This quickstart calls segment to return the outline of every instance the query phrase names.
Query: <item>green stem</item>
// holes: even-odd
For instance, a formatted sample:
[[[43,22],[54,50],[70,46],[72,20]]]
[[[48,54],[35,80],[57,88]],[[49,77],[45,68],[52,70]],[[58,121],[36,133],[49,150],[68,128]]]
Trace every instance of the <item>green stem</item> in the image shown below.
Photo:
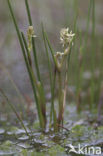
[[[25,49],[23,44],[20,32],[17,24],[16,19],[13,12],[11,5],[10,0],[7,0],[10,11],[14,24],[14,26],[15,26],[18,37],[22,51],[23,55],[26,65],[29,75],[33,90],[34,95],[36,102],[37,109],[39,118],[39,120],[41,128],[43,128],[42,115],[40,109],[40,105],[39,105],[36,93],[35,84],[34,86],[32,71],[31,73],[30,67],[28,61],[26,57]]]
[[[21,32],[22,37],[24,44],[27,54],[28,58],[28,62],[32,69],[32,61],[30,53],[28,49],[28,46],[23,32]]]
[[[35,76],[33,71],[31,67],[31,63],[30,65],[29,61],[30,63],[29,58],[31,57],[29,52],[26,40],[24,35],[22,31],[21,33],[22,37],[25,48],[27,53],[28,59],[27,58],[28,63],[26,64],[29,64],[30,67],[28,67],[28,71],[30,76],[30,70],[33,76],[33,80],[35,84],[35,85],[38,89],[37,79],[36,81],[36,76]],[[31,61],[32,61],[32,60],[31,59]],[[30,69],[29,70],[29,68],[30,68]]]
[[[46,108],[45,101],[44,92],[42,86],[42,85],[39,81],[38,83],[38,89],[39,95],[38,95],[40,102],[41,109],[43,118],[44,125],[44,129],[46,126]]]
[[[42,105],[38,107],[41,107],[38,109],[41,109],[40,112],[42,111],[42,114],[40,115],[42,120],[43,127],[45,127],[45,119],[43,119],[47,117],[45,116],[44,118],[44,112],[46,112],[45,107],[44,103],[45,105],[45,101],[43,100],[45,100],[43,95],[42,88],[43,87],[39,87],[42,85],[39,85],[37,81],[34,73],[29,63],[29,59],[28,61],[28,69],[29,75],[31,78],[32,79],[31,82],[33,81],[33,82],[37,89],[39,94],[38,99],[39,97],[39,102],[37,102],[41,104]],[[22,32],[22,36],[26,51],[27,51],[27,55],[29,56],[29,53],[27,43],[24,35]],[[42,97],[41,95],[42,92]]]
[[[45,97],[44,92],[43,85],[41,81],[39,68],[38,65],[37,57],[36,53],[35,42],[34,37],[32,37],[32,41],[33,49],[34,59],[36,67],[37,75],[39,80],[42,85],[41,88],[43,94],[42,98],[43,97],[42,101],[45,101]],[[25,3],[28,17],[29,23],[31,26],[32,24],[32,20],[29,6],[28,1],[29,0],[25,0]],[[44,106],[46,110],[46,108],[45,103],[43,103],[43,108]],[[28,55],[28,57],[29,57],[29,56]]]
[[[5,94],[3,90],[1,88],[0,91],[5,99],[6,99],[7,102],[16,115],[21,124],[21,125],[24,129],[28,137],[29,136],[30,137],[29,133],[28,133],[26,128],[21,118],[17,112],[15,108],[11,103],[8,98]]]
[[[37,56],[35,44],[35,40],[33,36],[32,39],[32,43],[33,51],[34,61],[36,69],[38,80],[41,82],[40,72],[39,69]]]
[[[55,57],[54,51],[53,48],[52,48],[49,40],[46,32],[44,32],[45,37],[48,44],[48,46],[50,50],[54,63],[57,69],[58,71],[59,69],[58,68],[57,61]]]
[[[38,62],[36,49],[35,44],[35,40],[33,36],[32,38],[32,42],[33,52],[34,60],[36,68],[37,76],[40,83],[40,87],[41,91],[39,91],[43,93],[42,94],[41,105],[43,109],[42,112],[44,114],[44,118],[46,118],[46,103],[45,105],[46,101],[45,98],[44,87],[41,79],[39,67]],[[45,109],[45,113],[44,111]]]
[[[28,2],[28,0],[25,0],[25,4],[27,12],[28,18],[28,20],[31,27],[32,25],[32,20],[30,10]]]
[[[54,77],[52,87],[52,101],[51,105],[50,118],[50,126],[52,121],[52,117],[53,115],[53,120],[54,130],[55,132],[58,131],[57,121],[57,117],[54,105],[54,97],[55,91],[55,87],[56,83],[55,85],[56,81],[56,73],[57,75],[56,66],[54,72]]]
[[[87,45],[88,33],[89,30],[90,18],[92,6],[92,0],[90,0],[89,8],[88,13],[87,23],[86,30],[85,43],[84,43],[86,47]]]
[[[35,85],[38,89],[38,85],[33,71],[32,70],[32,69],[26,57],[26,55],[24,52],[24,57],[26,64],[26,65],[30,79],[33,90],[35,100],[36,100],[37,111],[38,111],[39,120],[41,128],[44,128],[44,124],[42,115],[40,106],[37,95]]]
[[[91,87],[91,108],[90,108],[92,112],[93,108],[95,99],[94,100],[95,96],[95,83],[94,76],[95,62],[96,55],[95,50],[95,0],[92,0],[92,54],[93,52],[92,57],[92,66],[91,64],[92,69],[91,67],[92,72]]]
[[[65,107],[66,103],[66,97],[67,93],[68,79],[68,73],[67,75],[68,71],[68,63],[66,59],[66,63],[65,68],[66,68],[65,75],[64,88],[63,102],[62,111],[62,126],[63,126],[64,112]]]
[[[61,72],[58,72],[58,96],[59,110],[59,115],[60,113],[61,115],[61,109],[63,104],[62,101],[62,96],[63,98],[62,93],[62,81]],[[62,119],[61,119],[60,115],[58,117],[58,124],[60,124]]]
[[[51,96],[51,107],[50,111],[51,109],[50,116],[50,124],[51,126],[52,118],[52,112],[54,115],[53,114],[54,118],[53,116],[54,119],[55,120],[55,114],[54,111],[55,113],[54,109],[54,93],[55,87],[56,73],[56,69],[54,72],[54,80],[52,80],[52,69],[50,60],[49,55],[48,48],[47,47],[46,38],[45,37],[43,23],[42,25],[42,31],[44,43],[45,48],[48,61],[48,66],[49,72],[50,82]],[[56,122],[54,120],[54,123]]]

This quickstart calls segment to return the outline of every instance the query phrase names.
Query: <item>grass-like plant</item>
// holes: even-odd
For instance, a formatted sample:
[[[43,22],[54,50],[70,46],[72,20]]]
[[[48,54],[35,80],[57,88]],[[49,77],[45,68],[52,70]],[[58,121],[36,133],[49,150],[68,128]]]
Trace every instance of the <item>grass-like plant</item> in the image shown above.
[[[96,91],[95,78],[95,70],[96,50],[95,52],[96,47],[97,39],[96,41],[95,26],[96,22],[95,15],[95,0],[90,0],[88,4],[88,12],[87,16],[86,29],[84,35],[84,39],[82,38],[83,36],[82,32],[78,29],[79,32],[78,33],[80,44],[79,49],[76,46],[76,52],[78,50],[77,55],[74,57],[77,58],[76,66],[77,70],[76,74],[79,74],[76,77],[76,82],[77,82],[75,86],[76,86],[76,100],[77,110],[79,113],[82,109],[85,103],[87,104],[89,108],[90,112],[91,112],[96,108],[96,104],[97,100],[96,99],[98,96]],[[87,52],[89,50],[91,51],[90,54],[91,61],[90,62],[89,69],[91,73],[90,86],[88,86],[88,90],[86,94],[89,96],[88,105],[86,102],[86,100],[83,100],[82,95],[82,93],[84,89],[83,84],[84,84],[83,75],[87,69],[86,66]],[[74,33],[76,29],[77,31],[77,26],[76,26],[78,14],[78,4],[77,0],[74,0],[75,13],[74,28]],[[89,38],[91,43],[90,48],[88,48],[88,42]],[[89,33],[90,25],[91,22],[91,33]],[[102,83],[100,82],[102,81],[98,81],[98,84]],[[76,53],[75,51],[74,49],[74,53]],[[100,88],[98,85],[98,89]],[[100,94],[99,91],[98,94]]]
[[[57,52],[55,53],[48,38],[47,34],[44,29],[43,24],[42,27],[42,31],[44,44],[47,58],[48,62],[49,76],[50,80],[51,100],[50,117],[50,121],[49,126],[54,128],[54,131],[58,131],[60,129],[61,125],[61,123],[63,127],[64,109],[65,109],[66,97],[68,81],[68,70],[70,57],[72,44],[73,44],[73,39],[75,35],[75,34],[72,33],[72,30],[69,34],[69,30],[70,29],[66,28],[61,29],[60,34],[60,41],[62,45],[63,49],[63,52]],[[20,31],[11,5],[10,0],[7,0],[10,12],[14,23],[22,51],[26,66],[28,72],[32,87],[36,105],[38,117],[39,119],[40,127],[43,131],[45,129],[47,124],[46,105],[46,101],[44,89],[44,85],[43,85],[39,68],[36,47],[35,45],[36,35],[34,31],[33,24],[32,20],[28,3],[28,0],[25,0],[25,4],[28,17],[29,25],[28,29],[27,30],[27,36],[25,37],[24,33]],[[58,90],[58,112],[55,106],[54,95],[55,93],[55,86],[57,86]],[[53,61],[54,65],[54,70],[52,70],[51,61],[49,57],[49,52],[50,50]],[[33,60],[35,66],[36,74],[35,74],[33,66]],[[32,60],[31,54],[33,51],[33,58]],[[63,73],[65,74],[63,76],[62,72]]]

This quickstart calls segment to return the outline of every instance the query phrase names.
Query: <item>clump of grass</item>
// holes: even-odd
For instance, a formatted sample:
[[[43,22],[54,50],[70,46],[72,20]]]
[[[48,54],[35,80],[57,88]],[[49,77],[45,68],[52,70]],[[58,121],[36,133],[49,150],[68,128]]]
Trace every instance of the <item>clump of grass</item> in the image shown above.
[[[72,44],[73,44],[73,41],[75,34],[72,33],[72,30],[70,33],[68,28],[65,28],[61,29],[60,36],[60,40],[63,47],[63,52],[57,52],[55,53],[48,38],[47,34],[44,29],[43,24],[42,27],[42,31],[44,43],[46,54],[48,61],[49,75],[50,79],[51,97],[51,101],[50,120],[50,129],[53,125],[54,131],[58,131],[63,126],[64,112],[66,100],[67,87],[68,81],[68,70],[70,57]],[[28,3],[28,0],[25,0],[25,4],[28,17],[29,25],[28,29],[27,30],[27,36],[25,37],[24,33],[20,31],[11,5],[10,0],[7,0],[10,12],[14,23],[22,51],[26,66],[28,72],[32,87],[36,105],[39,120],[40,126],[40,127],[43,131],[46,127],[47,123],[46,106],[46,102],[44,89],[44,85],[42,82],[38,61],[36,48],[35,43],[36,35],[34,31],[33,24]],[[56,111],[54,99],[55,87],[56,85],[58,88],[58,111]],[[52,68],[51,62],[49,56],[49,50],[50,50],[52,57],[54,65],[54,72],[52,72]],[[34,61],[35,66],[36,74],[34,73],[33,62]],[[65,68],[65,76],[61,76],[64,70]],[[32,51],[33,53],[34,58],[32,59],[31,55]]]

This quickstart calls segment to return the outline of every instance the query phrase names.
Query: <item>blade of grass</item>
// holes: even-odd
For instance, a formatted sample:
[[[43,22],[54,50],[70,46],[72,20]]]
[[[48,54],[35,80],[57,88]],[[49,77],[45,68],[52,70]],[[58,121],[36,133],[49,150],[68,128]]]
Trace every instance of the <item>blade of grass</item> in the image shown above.
[[[51,45],[46,32],[44,30],[44,35],[48,44],[48,46],[50,50],[54,63],[56,67],[57,68],[58,68],[57,65],[57,60],[56,62],[54,51]]]
[[[38,112],[39,120],[41,128],[45,127],[44,126],[43,118],[42,115],[40,106],[37,95],[35,86],[38,87],[38,85],[35,77],[31,67],[28,60],[27,61],[26,55],[24,52],[24,56],[26,63],[27,68],[31,83],[33,90],[34,96],[36,103],[37,110]],[[23,38],[24,40],[25,48],[27,46],[25,38]]]
[[[56,80],[57,70],[56,72],[56,68],[55,66],[54,72],[53,76],[54,74],[52,85],[52,92],[51,90],[52,94],[52,95],[51,99],[52,97],[51,102],[50,115],[50,122],[49,127],[51,128],[52,119],[53,119],[53,123],[54,131],[57,132],[58,130],[57,118],[57,114],[54,106],[54,98],[55,90]]]
[[[82,90],[83,78],[84,67],[83,52],[84,52],[83,49],[84,51],[82,36],[82,32],[80,31],[78,35],[79,35],[79,39],[80,45],[79,52],[77,58],[77,63],[76,61],[77,65],[77,74],[78,72],[76,79],[77,84],[76,87],[76,94],[77,108],[77,112],[80,113],[81,109],[81,105],[82,107],[81,102],[81,94]]]
[[[62,114],[61,113],[62,101],[63,97],[62,94],[63,96],[62,91],[62,77],[61,72],[57,72],[58,78],[58,98],[59,110],[59,114]],[[58,114],[58,123],[59,125],[61,121],[61,117],[60,119]],[[60,116],[61,116],[62,115],[60,115]]]
[[[36,49],[35,44],[35,40],[33,36],[32,39],[32,45],[33,51],[34,61],[36,69],[38,80],[41,82],[40,72],[38,62]]]
[[[64,87],[64,91],[63,104],[62,116],[62,120],[64,119],[64,112],[66,104],[66,97],[67,93],[68,81],[68,62],[66,60],[66,64],[65,69],[66,67],[65,76]],[[63,121],[62,121],[62,125],[63,125]]]
[[[30,64],[28,66],[28,70],[30,73],[28,74],[31,75],[32,75],[33,79],[34,82],[36,87],[37,87],[37,81],[32,69],[30,63],[29,62],[29,56],[30,56],[27,44],[25,37],[23,32],[21,32],[22,37],[25,48],[27,53],[28,59],[28,60],[26,59],[27,60],[27,64]],[[31,71],[32,72],[30,72],[30,71]],[[33,74],[30,74],[31,73]]]
[[[33,91],[36,103],[38,113],[40,125],[42,129],[43,126],[41,125],[43,125],[42,120],[42,115],[41,114],[39,105],[36,93],[35,85],[34,85],[32,77],[32,73],[30,71],[29,65],[26,57],[25,50],[22,40],[20,32],[17,24],[16,19],[11,6],[10,0],[7,0],[10,12],[14,23],[14,27],[15,26],[18,37],[22,51],[23,55],[26,65],[30,78],[33,89]]]
[[[28,2],[28,0],[25,0],[25,4],[27,12],[28,18],[28,20],[31,27],[32,25],[32,20],[30,10]]]
[[[43,85],[41,81],[40,73],[38,63],[36,51],[35,44],[35,40],[33,36],[32,38],[33,52],[35,64],[38,78],[41,84],[42,84],[41,87],[43,95],[42,97],[44,102],[45,103],[41,102],[43,103],[42,106],[43,106],[45,110],[45,114],[46,114],[46,110],[45,101],[45,97],[44,92]],[[28,1],[29,0],[25,0],[25,3],[28,17],[29,23],[31,26],[32,24],[32,20],[29,6]]]
[[[33,89],[34,95],[36,100],[38,113],[40,114],[39,117],[40,115],[41,124],[43,128],[44,126],[45,125],[43,119],[43,115],[42,117],[44,110],[44,108],[42,108],[43,109],[41,114],[41,109],[40,105],[38,99],[36,91],[36,89],[37,87],[37,89],[40,94],[40,88],[39,90],[38,84],[36,80],[36,78],[32,69],[29,63],[29,61],[27,61],[27,65],[28,71],[30,78]],[[25,48],[27,52],[27,56],[29,53],[27,43],[24,35],[22,31],[21,35],[22,33],[22,37],[25,47]],[[41,102],[43,102],[42,99]],[[36,85],[36,88],[35,87]]]
[[[92,0],[92,59],[91,64],[92,62],[91,68],[92,72],[91,87],[91,109],[92,111],[95,106],[94,104],[95,100],[95,84],[94,80],[95,82],[94,77],[95,62],[96,55],[95,48],[96,48],[95,45],[95,0]]]
[[[45,33],[44,28],[42,23],[42,32],[44,43],[46,53],[48,61],[48,65],[49,73],[50,81],[51,95],[51,102],[50,117],[50,126],[51,128],[52,117],[53,115],[53,123],[55,132],[56,132],[58,128],[57,125],[57,119],[56,112],[54,106],[54,96],[55,92],[54,94],[55,90],[56,75],[56,66],[54,69],[54,75],[53,73],[54,77],[53,79],[52,73],[52,69],[50,60],[49,55],[48,47],[47,46],[47,42],[45,37]]]
[[[38,78],[38,79],[40,83],[41,88],[40,86],[41,91],[39,92],[42,92],[41,104],[42,106],[42,112],[44,115],[44,119],[46,116],[46,109],[45,98],[44,87],[41,79],[39,67],[38,62],[36,49],[35,44],[35,40],[33,36],[32,38],[32,45],[33,51],[34,61],[35,65]],[[45,113],[44,111],[45,109]]]
[[[24,48],[21,37],[19,29],[17,24],[16,19],[11,6],[10,0],[7,0],[10,12],[14,23],[14,27],[15,26],[18,37],[20,44],[23,54],[24,54],[24,50],[25,52]]]
[[[92,36],[94,39],[95,35],[95,0],[92,0]]]
[[[42,85],[39,81],[38,83],[38,89],[39,95],[38,96],[40,100],[40,104],[43,118],[44,125],[46,126],[46,120],[47,122],[46,115],[46,107],[45,102],[44,91],[42,87]]]
[[[78,0],[74,0],[74,8],[75,12],[74,17],[74,24],[73,25],[74,29],[74,33],[78,32],[77,31],[77,24],[78,12]]]
[[[44,44],[47,57],[48,61],[48,65],[49,73],[50,81],[51,95],[51,111],[52,113],[52,108],[54,104],[54,100],[53,91],[53,85],[52,72],[51,62],[50,61],[49,54],[46,41],[45,37],[43,23],[42,26],[42,32]],[[51,123],[51,116],[53,115],[50,115],[50,125]],[[51,113],[50,112],[50,114],[51,114]]]
[[[8,98],[5,94],[3,90],[0,88],[0,91],[3,96],[6,100],[9,105],[17,117],[21,124],[21,125],[24,129],[28,137],[29,136],[30,137],[29,133],[28,133],[26,128],[21,118],[17,112],[15,108],[11,103]]]
[[[42,94],[42,100],[41,98],[42,102],[41,100],[42,109],[42,113],[43,113],[45,117],[44,118],[46,117],[46,109],[45,98],[44,87],[41,79],[39,67],[38,62],[36,49],[35,44],[35,40],[33,36],[32,39],[32,45],[33,51],[34,61],[36,69],[38,79],[41,85],[40,84],[41,88],[40,86]],[[45,113],[44,111],[45,109]]]
[[[56,80],[57,71],[56,70],[56,66],[54,70],[54,75],[52,87],[52,100],[53,100],[51,104],[50,117],[50,126],[51,128],[52,117],[53,115],[53,121],[54,131],[56,132],[58,130],[57,121],[57,116],[56,111],[54,105],[54,96],[55,92]]]
[[[88,10],[87,23],[86,30],[85,43],[84,43],[86,47],[87,45],[88,33],[89,30],[90,18],[92,6],[92,0],[90,0],[89,9]]]
[[[41,81],[40,73],[38,63],[36,51],[35,44],[35,40],[33,36],[32,38],[33,52],[35,64],[38,78],[42,85],[41,89],[42,89],[43,96],[41,97],[43,97],[43,101],[45,101],[45,97],[44,92],[43,85]],[[29,23],[31,26],[32,24],[32,20],[29,6],[28,1],[29,0],[25,0],[25,3],[28,17]],[[44,102],[43,107],[45,107],[45,104]],[[46,109],[47,108],[45,108],[45,109]]]
[[[48,65],[49,73],[50,81],[51,93],[52,95],[52,69],[50,60],[49,55],[48,48],[47,47],[46,38],[45,37],[43,23],[42,25],[42,32],[44,44],[47,57],[48,61]]]
[[[28,46],[23,32],[21,32],[21,34],[24,44],[27,54],[28,60],[28,62],[31,68],[32,68],[32,61],[30,53],[28,49]]]
[[[84,39],[84,42],[81,41],[81,34],[82,36],[81,32],[79,33],[80,37],[80,45],[82,52],[82,66],[81,68],[78,63],[78,71],[81,73],[79,75],[78,73],[79,83],[78,85],[77,83],[77,95],[79,95],[80,88],[82,91],[82,86],[83,78],[82,80],[83,73],[85,69],[85,59],[83,58],[86,58],[87,51],[88,45],[88,35],[90,23],[91,12],[92,6],[92,0],[90,0],[89,3],[87,20],[86,31]],[[82,69],[79,69],[80,68]],[[79,107],[80,109],[80,106]]]
[[[80,38],[79,36],[80,42],[80,47],[79,51],[83,52],[82,53],[82,64],[81,66],[79,62],[78,64],[78,59],[77,59],[77,62],[76,60],[77,64],[77,69],[78,77],[76,83],[77,81],[77,90],[76,88],[77,101],[79,99],[80,91],[81,89],[82,91],[83,78],[82,80],[83,73],[85,69],[85,59],[83,58],[86,58],[87,48],[88,34],[90,22],[90,18],[92,6],[92,0],[90,0],[89,5],[88,14],[87,19],[86,32],[84,40],[84,42],[82,42],[82,36],[81,38],[82,32],[79,32],[79,34]],[[81,106],[79,104],[81,103],[77,103],[77,111],[80,112]],[[78,55],[77,53],[76,59],[77,57],[78,58]]]
[[[45,37],[43,23],[42,25],[42,32],[44,44],[47,58],[48,60],[48,65],[49,73],[50,81],[51,93],[52,95],[52,69],[50,60],[49,55],[48,48],[47,47],[46,38]]]

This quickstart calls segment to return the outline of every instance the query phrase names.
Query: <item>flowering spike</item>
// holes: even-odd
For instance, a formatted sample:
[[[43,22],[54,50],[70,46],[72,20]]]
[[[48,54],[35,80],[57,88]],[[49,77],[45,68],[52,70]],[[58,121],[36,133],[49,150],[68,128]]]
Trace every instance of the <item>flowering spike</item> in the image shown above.
[[[36,35],[35,35],[33,26],[29,26],[27,31],[28,43],[28,50],[31,51],[32,49],[32,37],[36,37]]]
[[[67,48],[73,40],[73,39],[75,35],[74,32],[73,34],[71,30],[69,34],[69,28],[62,28],[60,32],[60,41],[63,47]]]

